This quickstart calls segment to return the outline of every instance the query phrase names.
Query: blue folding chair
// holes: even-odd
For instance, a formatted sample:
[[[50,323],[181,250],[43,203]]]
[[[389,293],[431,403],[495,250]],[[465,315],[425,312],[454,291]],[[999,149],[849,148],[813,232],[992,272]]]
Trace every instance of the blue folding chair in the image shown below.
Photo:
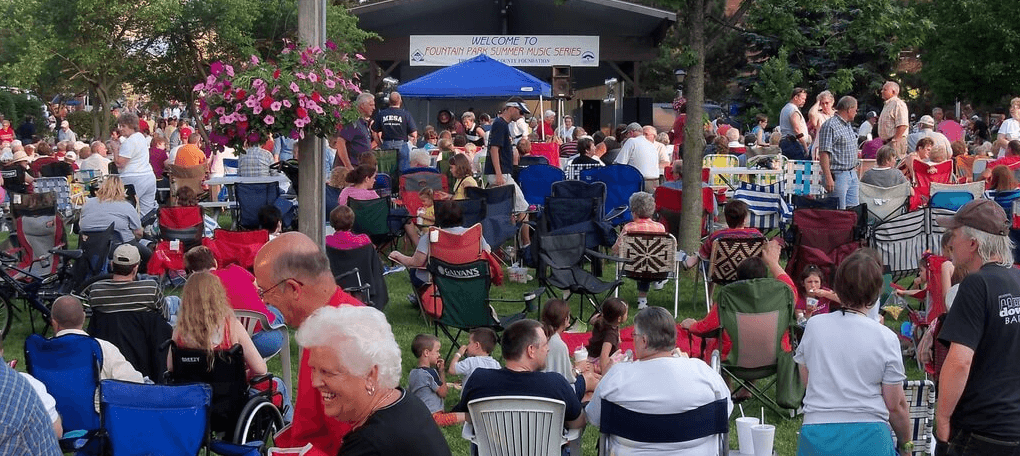
[[[588,169],[581,172],[580,180],[586,182],[601,182],[605,184],[607,191],[604,206],[611,213],[614,209],[608,208],[628,207],[620,216],[612,218],[611,223],[616,226],[632,220],[632,216],[629,209],[629,200],[630,196],[644,190],[644,177],[634,166],[619,164],[613,164],[607,166]]]
[[[1004,191],[990,191],[986,192],[986,196],[1000,205],[1011,220],[1013,215],[1016,215],[1013,210],[1014,202],[1020,200],[1020,190],[1006,190]]]
[[[614,454],[613,447],[624,442],[645,443],[675,443],[688,442],[714,436],[718,439],[713,446],[716,452],[704,454],[728,455],[729,412],[727,398],[721,398],[685,412],[666,414],[650,414],[633,411],[605,399],[601,400],[599,429],[601,434],[599,441],[599,454],[606,455]]]
[[[235,192],[237,199],[237,216],[235,219],[238,227],[245,229],[259,229],[259,224],[258,215],[259,211],[263,206],[275,204],[281,193],[278,183],[274,182],[264,183],[242,183],[238,182],[235,187]],[[289,226],[288,222],[284,219],[284,226]]]
[[[101,428],[100,417],[94,405],[95,392],[99,385],[100,372],[103,361],[102,350],[97,340],[86,335],[70,334],[48,339],[38,334],[30,334],[25,341],[25,360],[28,373],[44,384],[56,401],[56,408],[62,419],[64,429],[68,431],[85,431],[84,441],[88,439]],[[70,442],[61,440],[65,449]]]
[[[212,390],[208,384],[198,383],[172,386],[129,383],[113,380],[103,380],[100,385],[100,403],[103,429],[106,435],[106,443],[111,454],[164,454],[191,455],[198,454],[209,434],[208,421]]]
[[[483,236],[488,244],[494,248],[498,248],[505,242],[515,237],[518,229],[512,218],[514,203],[515,189],[511,186],[506,185],[497,187],[491,187],[484,189],[476,187],[465,188],[466,194],[470,200],[484,200],[484,215],[479,222],[482,226]]]
[[[551,195],[552,184],[565,179],[564,172],[556,166],[537,164],[523,168],[518,176],[518,183],[528,204],[538,206],[543,204],[547,196]]]
[[[957,211],[960,207],[974,199],[974,195],[968,192],[952,191],[942,191],[940,192],[934,193],[929,201],[929,206],[938,209],[945,209],[953,211]]]

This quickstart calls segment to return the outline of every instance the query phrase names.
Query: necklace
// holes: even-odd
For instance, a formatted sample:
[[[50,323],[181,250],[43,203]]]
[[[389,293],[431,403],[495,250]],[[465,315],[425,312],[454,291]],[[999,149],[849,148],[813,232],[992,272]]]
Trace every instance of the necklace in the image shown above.
[[[841,309],[845,316],[846,312],[849,312],[854,313],[863,316],[867,316],[867,313],[864,312],[856,309],[848,308],[845,307]]]
[[[373,400],[367,414],[361,419],[354,423],[353,429],[357,429],[364,425],[372,414],[382,408],[389,405],[395,401],[390,400],[394,393],[399,393],[399,391],[395,389],[391,389],[385,393],[378,396]]]

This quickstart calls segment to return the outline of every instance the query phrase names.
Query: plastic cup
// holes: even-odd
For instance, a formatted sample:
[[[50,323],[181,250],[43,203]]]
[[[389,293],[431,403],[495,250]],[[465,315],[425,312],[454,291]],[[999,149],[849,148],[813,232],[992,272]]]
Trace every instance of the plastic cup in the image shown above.
[[[751,427],[759,424],[759,419],[755,417],[741,417],[736,419],[736,424],[738,437],[739,451],[742,454],[754,454],[754,447],[751,432]]]
[[[574,362],[580,362],[588,360],[588,351],[583,346],[574,351]]]
[[[434,229],[429,231],[429,236],[430,242],[434,243],[439,241],[439,231]]]
[[[773,456],[773,450],[775,430],[775,426],[766,424],[756,424],[751,427],[751,433],[753,442],[754,456]]]

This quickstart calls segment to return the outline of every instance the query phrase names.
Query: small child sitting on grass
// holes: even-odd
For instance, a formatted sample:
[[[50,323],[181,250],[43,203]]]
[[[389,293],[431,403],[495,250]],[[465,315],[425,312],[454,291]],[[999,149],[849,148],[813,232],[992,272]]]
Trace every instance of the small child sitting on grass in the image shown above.
[[[444,361],[441,357],[441,342],[436,336],[425,334],[418,334],[412,342],[412,353],[418,358],[418,366],[409,373],[408,380],[408,388],[426,405],[438,426],[448,426],[466,422],[466,413],[450,413],[444,412],[444,400],[448,392],[448,388],[445,379]]]
[[[491,328],[476,328],[470,332],[469,343],[460,347],[453,357],[448,373],[463,376],[461,385],[465,386],[472,373],[478,368],[493,369],[501,369],[500,363],[490,356],[497,343],[497,335]],[[465,354],[469,357],[464,358]]]

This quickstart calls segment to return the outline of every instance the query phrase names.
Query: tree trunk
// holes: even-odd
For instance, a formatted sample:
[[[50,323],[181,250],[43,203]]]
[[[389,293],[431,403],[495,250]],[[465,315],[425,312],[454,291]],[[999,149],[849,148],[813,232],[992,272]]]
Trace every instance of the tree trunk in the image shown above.
[[[696,252],[700,245],[702,218],[702,188],[701,184],[702,156],[705,145],[703,130],[703,118],[705,51],[704,21],[706,0],[687,0],[687,8],[686,23],[689,35],[689,44],[696,56],[696,63],[688,72],[685,88],[687,121],[684,130],[683,175],[682,216],[680,226],[680,246],[686,252]]]
[[[96,113],[94,109],[94,116],[99,115],[99,130],[96,134],[97,141],[98,140],[104,141],[109,138],[110,132],[110,126],[109,117],[111,112],[108,88],[101,84],[98,84],[95,88],[96,94],[100,101],[101,109]]]

